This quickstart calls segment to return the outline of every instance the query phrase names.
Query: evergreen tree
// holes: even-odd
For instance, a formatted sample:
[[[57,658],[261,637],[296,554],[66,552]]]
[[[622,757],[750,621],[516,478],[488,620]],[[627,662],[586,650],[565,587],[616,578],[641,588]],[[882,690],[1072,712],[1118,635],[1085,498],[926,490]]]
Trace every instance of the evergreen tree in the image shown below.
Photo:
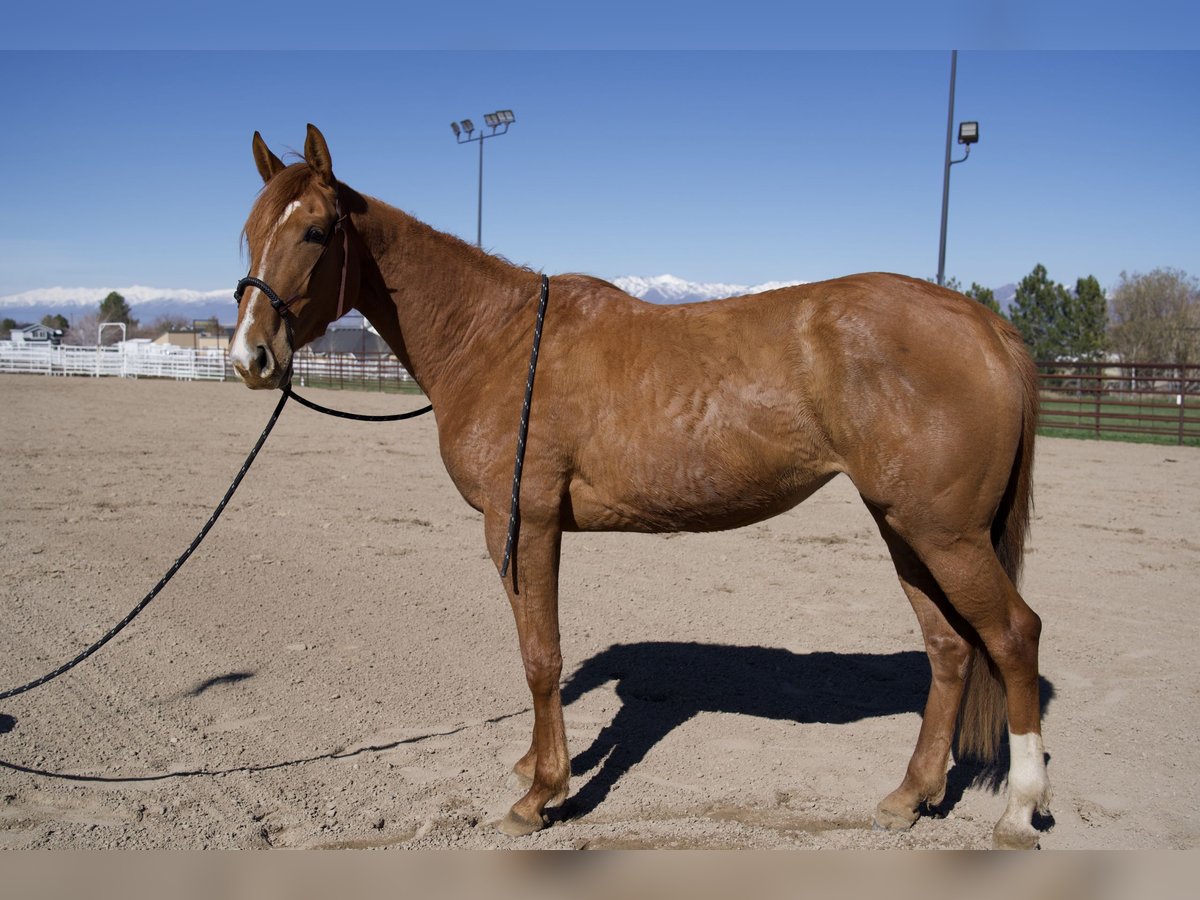
[[[1010,311],[1010,317],[1036,360],[1052,360],[1070,353],[1064,347],[1064,317],[1070,301],[1070,294],[1061,284],[1051,281],[1044,266],[1039,263],[1018,285]]]
[[[1002,314],[999,304],[995,299],[994,292],[992,289],[984,287],[973,281],[971,286],[968,290],[964,292],[964,295],[975,300],[994,312],[998,314]]]
[[[1108,322],[1107,299],[1103,290],[1094,276],[1077,279],[1075,291],[1067,295],[1060,326],[1061,355],[1083,360],[1100,359],[1107,347],[1106,335]]]
[[[951,290],[961,293],[968,298],[976,300],[994,312],[1003,315],[995,298],[992,289],[984,287],[973,281],[969,289],[964,290],[961,283],[956,277],[952,276],[946,279],[943,286]],[[925,280],[936,284],[936,279],[931,277]]]
[[[99,309],[99,318],[101,322],[124,322],[130,329],[137,328],[138,321],[132,317],[130,308],[121,294],[113,290],[101,301]]]
[[[42,318],[41,324],[52,329],[66,330],[69,326],[68,320],[61,314],[47,315]]]

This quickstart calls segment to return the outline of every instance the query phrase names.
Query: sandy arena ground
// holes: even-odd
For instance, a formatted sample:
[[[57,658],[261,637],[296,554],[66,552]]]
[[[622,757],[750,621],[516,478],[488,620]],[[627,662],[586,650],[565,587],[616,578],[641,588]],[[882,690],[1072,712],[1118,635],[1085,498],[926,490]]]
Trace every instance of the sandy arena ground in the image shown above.
[[[139,619],[99,654],[56,682],[0,704],[0,848],[535,847],[986,848],[1004,797],[953,769],[945,818],[922,818],[908,834],[872,833],[873,805],[899,782],[915,740],[929,674],[917,628],[877,533],[848,481],[840,478],[790,514],[734,533],[677,536],[567,535],[564,548],[562,603],[566,721],[574,760],[573,797],[550,829],[515,841],[489,827],[521,793],[505,777],[528,743],[532,717],[509,610],[483,545],[481,518],[461,501],[441,466],[432,418],[380,425],[334,420],[291,405],[223,518],[192,560]],[[1023,593],[1044,619],[1042,659],[1054,825],[1042,838],[1044,848],[1174,848],[1200,845],[1197,646],[1200,642],[1200,449],[1042,439],[1037,463],[1037,508]],[[225,489],[278,399],[231,384],[0,376],[0,690],[54,668],[123,616],[182,552]],[[416,407],[416,397],[312,391],[313,399],[369,413]]]

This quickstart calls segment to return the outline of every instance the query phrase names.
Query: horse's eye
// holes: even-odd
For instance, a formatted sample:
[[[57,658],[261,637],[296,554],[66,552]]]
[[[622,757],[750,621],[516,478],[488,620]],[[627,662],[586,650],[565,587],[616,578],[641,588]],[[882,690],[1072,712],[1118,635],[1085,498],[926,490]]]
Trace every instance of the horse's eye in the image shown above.
[[[323,244],[325,240],[323,231],[318,226],[311,226],[307,231],[304,238],[305,242]]]

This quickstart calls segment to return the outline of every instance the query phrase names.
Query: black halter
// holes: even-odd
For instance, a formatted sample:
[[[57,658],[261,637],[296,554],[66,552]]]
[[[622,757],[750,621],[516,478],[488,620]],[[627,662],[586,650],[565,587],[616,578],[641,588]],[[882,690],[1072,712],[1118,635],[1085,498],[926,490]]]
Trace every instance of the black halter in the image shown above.
[[[298,298],[298,293],[287,301],[282,300],[268,284],[260,279],[250,276],[245,276],[237,284],[234,294],[235,301],[240,305],[246,287],[254,287],[261,291],[282,318],[286,319],[289,314],[288,306]]]
[[[301,293],[297,292],[285,301],[262,279],[248,275],[237,282],[234,294],[235,302],[240,306],[246,288],[251,287],[257,288],[268,300],[288,328],[289,342],[291,337],[291,319],[295,317],[288,308],[301,297]],[[335,209],[337,216],[332,231],[324,239],[322,252],[310,270],[303,284],[308,284],[317,265],[321,262],[331,243],[333,234],[341,231],[343,238],[343,259],[336,319],[340,318],[344,312],[345,288],[349,254],[348,234],[344,226],[346,215],[341,211],[340,202],[335,197]]]

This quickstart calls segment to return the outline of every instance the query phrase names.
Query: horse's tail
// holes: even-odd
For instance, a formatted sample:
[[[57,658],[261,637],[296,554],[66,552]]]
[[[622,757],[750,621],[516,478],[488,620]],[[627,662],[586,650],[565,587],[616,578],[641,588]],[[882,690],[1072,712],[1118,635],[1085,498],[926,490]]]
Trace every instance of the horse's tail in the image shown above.
[[[1036,366],[1025,347],[1019,333],[1006,322],[997,326],[1019,378],[1022,392],[1022,432],[1013,463],[1009,481],[991,528],[992,543],[1000,563],[1015,587],[1019,587],[1024,558],[1025,541],[1033,505],[1032,479],[1035,435],[1039,416],[1038,376]],[[1006,694],[994,663],[982,647],[977,645],[969,661],[964,700],[960,709],[958,724],[958,755],[989,761],[995,761],[1007,724]]]

